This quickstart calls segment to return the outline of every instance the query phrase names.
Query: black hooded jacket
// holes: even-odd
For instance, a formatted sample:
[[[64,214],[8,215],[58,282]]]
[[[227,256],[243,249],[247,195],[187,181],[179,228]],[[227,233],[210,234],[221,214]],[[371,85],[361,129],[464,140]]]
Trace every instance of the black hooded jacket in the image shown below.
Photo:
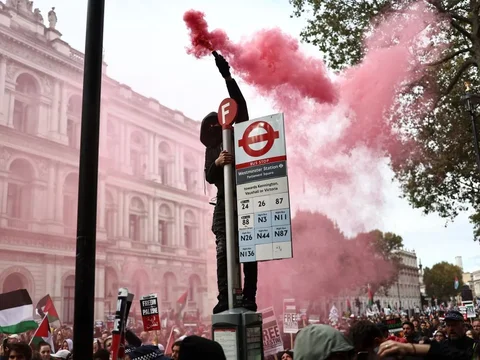
[[[222,150],[222,142],[213,147],[207,147],[205,154],[205,178],[208,183],[213,184],[217,187],[217,199],[224,199],[224,186],[223,167],[216,167],[215,161]],[[234,79],[226,80],[227,87],[230,98],[234,99],[238,105],[237,114],[235,121],[235,123],[241,123],[249,120],[247,105],[238,85]]]

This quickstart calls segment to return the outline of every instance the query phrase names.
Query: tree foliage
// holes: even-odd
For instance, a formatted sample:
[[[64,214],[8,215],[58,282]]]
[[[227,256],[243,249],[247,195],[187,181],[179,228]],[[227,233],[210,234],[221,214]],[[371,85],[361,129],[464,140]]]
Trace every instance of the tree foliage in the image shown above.
[[[389,290],[397,281],[402,265],[401,258],[397,252],[403,248],[403,241],[402,237],[396,234],[389,232],[384,233],[379,230],[374,230],[368,233],[358,234],[355,240],[363,242],[369,246],[372,256],[375,257],[380,258],[391,265],[389,276],[377,282],[370,283],[371,289],[373,293],[381,294],[387,296]]]
[[[478,70],[480,63],[480,0],[423,0],[430,8],[440,14],[448,26],[443,26],[438,36],[448,43],[439,61],[430,64],[430,69],[416,84],[412,84],[409,93],[399,93],[399,100],[417,98],[434,89],[431,99],[434,108],[427,116],[415,114],[415,109],[400,109],[403,114],[399,127],[408,138],[407,143],[416,142],[402,156],[390,159],[396,178],[400,183],[403,194],[413,207],[421,209],[426,213],[436,213],[447,219],[453,219],[461,212],[471,209],[475,212],[470,218],[475,227],[474,237],[477,241],[480,237],[480,170],[477,166],[470,117],[465,108],[462,97],[465,93],[464,81],[470,82],[474,91],[480,92],[480,82]],[[414,1],[372,0],[289,0],[294,8],[294,16],[307,18],[307,25],[301,34],[303,40],[318,46],[330,68],[337,70],[360,63],[364,55],[363,41],[371,29],[385,18]]]
[[[461,268],[447,262],[442,262],[434,265],[431,269],[427,267],[424,270],[424,275],[423,277],[427,295],[438,299],[439,301],[448,302],[450,298],[456,296],[459,291],[454,288],[454,282],[456,277],[459,282],[459,290],[463,285],[462,276],[462,272]]]

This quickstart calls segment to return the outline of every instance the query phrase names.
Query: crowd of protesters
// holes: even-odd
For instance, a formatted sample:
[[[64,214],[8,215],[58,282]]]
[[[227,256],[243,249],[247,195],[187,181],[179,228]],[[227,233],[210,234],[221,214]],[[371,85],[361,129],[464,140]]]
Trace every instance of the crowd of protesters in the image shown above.
[[[478,345],[480,329],[480,319],[464,321],[463,315],[456,311],[451,311],[442,316],[418,314],[412,317],[379,315],[368,318],[343,318],[334,324],[308,324],[293,337],[293,344],[288,343],[289,336],[284,338],[284,345],[292,345],[272,357],[278,360],[350,359],[355,360],[383,358],[395,358],[400,355],[405,359],[417,358],[447,360],[465,360],[480,359],[480,349]],[[139,324],[130,326],[126,335],[127,344],[126,355],[130,360],[139,358],[184,360],[193,359],[226,359],[220,345],[208,339],[210,329],[202,325],[192,328],[173,325],[170,333],[167,328],[160,331],[144,332]],[[50,344],[43,342],[34,347],[29,346],[31,333],[9,336],[4,342],[0,355],[3,360],[47,360],[56,359],[71,360],[74,353],[71,328],[64,326],[53,333],[55,350]],[[107,329],[96,329],[93,360],[110,360],[112,337]],[[392,319],[401,324],[401,328],[394,332],[385,324]]]

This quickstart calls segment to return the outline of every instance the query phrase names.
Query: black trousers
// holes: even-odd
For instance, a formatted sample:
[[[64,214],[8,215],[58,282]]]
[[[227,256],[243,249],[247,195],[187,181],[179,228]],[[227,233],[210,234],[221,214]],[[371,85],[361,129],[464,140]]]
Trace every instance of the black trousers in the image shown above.
[[[227,265],[226,240],[226,231],[225,208],[224,199],[218,198],[214,211],[213,218],[212,231],[215,235],[216,239],[217,278],[218,292],[218,300],[224,300],[228,298]],[[247,298],[252,300],[255,299],[257,290],[258,270],[258,266],[257,262],[243,263],[244,282],[243,295]]]

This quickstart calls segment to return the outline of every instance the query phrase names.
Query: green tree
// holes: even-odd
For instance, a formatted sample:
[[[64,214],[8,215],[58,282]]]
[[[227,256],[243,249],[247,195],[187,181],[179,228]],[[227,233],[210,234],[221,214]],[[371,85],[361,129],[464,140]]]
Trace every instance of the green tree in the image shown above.
[[[399,98],[416,99],[427,91],[437,89],[431,103],[436,108],[426,116],[411,112],[403,113],[403,120],[400,125],[409,141],[413,140],[416,145],[404,153],[402,157],[392,158],[392,167],[399,182],[404,196],[413,207],[421,209],[426,213],[436,213],[447,219],[453,219],[461,212],[471,209],[475,212],[470,218],[475,227],[474,240],[480,239],[480,171],[476,164],[470,118],[460,100],[465,91],[463,84],[468,80],[472,85],[472,90],[480,93],[480,85],[478,69],[480,65],[480,0],[423,0],[427,5],[444,16],[450,25],[443,28],[439,36],[449,44],[440,60],[431,64],[430,71],[421,79],[407,89],[399,89]],[[400,8],[414,1],[410,0],[402,2],[390,0],[289,0],[294,8],[294,16],[307,18],[307,25],[300,35],[304,40],[317,46],[325,56],[326,63],[333,69],[338,70],[359,63],[364,56],[363,39],[370,29],[387,16],[397,13]],[[393,109],[386,109],[386,116]]]
[[[384,233],[379,230],[374,230],[370,232],[357,235],[355,240],[364,242],[367,246],[371,248],[370,252],[374,258],[370,260],[376,261],[375,257],[379,257],[387,263],[393,265],[392,267],[390,276],[386,279],[380,282],[371,282],[370,284],[372,292],[377,294],[388,295],[388,291],[393,284],[398,280],[399,273],[402,267],[401,257],[398,255],[398,251],[403,248],[403,241],[402,237],[396,234],[389,232]],[[365,286],[364,292],[367,291]]]
[[[424,275],[423,277],[427,295],[436,298],[440,301],[449,301],[451,297],[456,296],[463,285],[462,276],[462,268],[446,262],[441,262],[434,265],[431,269],[427,267],[424,270]],[[454,286],[455,277],[459,282],[459,288],[456,290]]]

